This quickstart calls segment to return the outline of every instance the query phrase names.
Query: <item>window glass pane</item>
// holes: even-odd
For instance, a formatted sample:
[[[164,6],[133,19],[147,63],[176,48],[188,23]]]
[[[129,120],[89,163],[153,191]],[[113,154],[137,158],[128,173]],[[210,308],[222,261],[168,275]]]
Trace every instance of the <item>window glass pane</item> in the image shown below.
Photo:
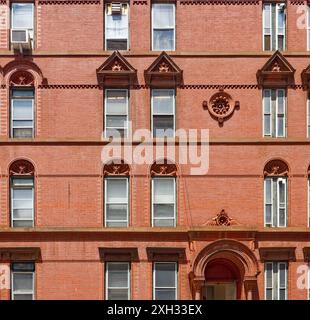
[[[34,90],[27,90],[13,89],[12,92],[12,96],[13,98],[22,97],[27,97],[31,98],[34,97]]]
[[[278,129],[277,136],[279,137],[283,137],[284,135],[284,116],[279,116],[277,120],[278,121],[277,124]]]
[[[106,181],[107,193],[106,191],[107,197],[107,201],[110,203],[127,203],[128,192],[127,191],[127,179],[107,179]]]
[[[278,100],[278,112],[279,114],[283,114],[284,112],[284,96],[285,98],[284,91],[282,90],[277,90]]]
[[[12,6],[12,28],[18,28],[33,29],[33,4],[27,4],[13,3]]]
[[[117,115],[121,114],[126,115],[127,113],[127,91],[125,90],[107,90],[106,93],[107,97],[106,98],[106,113],[110,115]]]
[[[172,288],[176,287],[176,281],[175,277],[176,269],[176,265],[173,263],[155,263],[155,284],[156,288],[160,287],[167,288]]]
[[[286,265],[284,263],[280,263],[279,265],[280,279],[280,288],[286,288]]]
[[[106,15],[106,38],[109,39],[127,39],[128,37],[128,15],[126,14],[114,14],[110,15]]]
[[[286,290],[285,289],[281,289],[280,291],[280,295],[279,299],[282,300],[286,300]]]
[[[32,291],[33,289],[33,274],[31,273],[14,273],[13,276],[13,290],[14,292],[19,291]]]
[[[110,128],[112,127],[117,128],[121,127],[122,128],[126,128],[127,126],[127,116],[107,116],[106,119],[106,127]]]
[[[21,263],[13,263],[12,266],[12,271],[33,271],[35,270],[35,266],[34,263],[28,262],[30,263],[23,262]]]
[[[13,101],[12,99],[13,113],[13,119],[16,120],[32,120],[33,118],[33,110],[32,106],[33,104],[33,100],[31,99],[14,99]]]
[[[159,179],[153,179],[154,197],[154,203],[174,203],[174,187],[175,181],[173,177],[172,179],[166,178],[161,178],[163,179],[157,178]]]
[[[125,129],[121,129],[109,128],[105,130],[105,134],[106,138],[110,138],[111,137],[116,138],[120,138],[127,137],[127,130]]]
[[[33,300],[33,295],[31,294],[13,294],[13,299],[16,300]]]
[[[153,4],[152,8],[153,12],[153,28],[174,28],[175,21],[174,20],[174,4]]]
[[[267,289],[266,292],[266,300],[272,300],[272,289]]]
[[[174,29],[170,29],[162,30],[155,29],[154,31],[153,29],[153,50],[160,51],[166,50],[169,51],[173,51],[174,49]]]
[[[126,289],[129,285],[128,280],[129,271],[128,267],[129,267],[127,263],[107,263],[107,268],[108,276],[107,274],[108,280],[108,288],[114,288],[112,287],[122,288],[126,287]]]
[[[174,114],[174,90],[152,90],[153,106],[153,114]]]
[[[174,204],[168,205],[170,204],[155,204],[154,207],[154,218],[164,218],[162,217],[169,218],[174,218]]]
[[[23,129],[18,129],[14,128],[13,131],[13,137],[16,138],[29,138],[33,137],[33,130],[32,128],[28,129],[22,128]]]
[[[126,205],[111,204],[107,205],[107,212],[106,216],[107,220],[123,220],[127,221],[127,205]]]
[[[266,274],[266,284],[267,288],[271,288],[273,287],[272,278],[272,264],[270,263],[266,263],[265,267],[266,269],[265,276]]]
[[[33,227],[33,220],[14,220],[13,223],[13,225],[11,226],[16,227]]]
[[[270,17],[270,4],[264,4],[264,11],[263,9],[264,13],[264,29],[269,31],[268,33],[270,33],[271,24]],[[264,32],[267,33],[266,31]]]
[[[156,137],[173,137],[174,135],[174,116],[162,116],[155,115],[157,116],[153,116],[153,136]]]
[[[173,219],[158,219],[154,218],[153,221],[153,226],[156,227],[174,227],[175,225],[175,221],[174,217]]]
[[[129,300],[129,296],[128,289],[108,289],[108,300]]]
[[[264,38],[264,50],[268,51],[271,50],[271,36],[269,35],[265,35]]]
[[[176,290],[174,289],[156,289],[155,294],[155,300],[175,300],[176,298]]]
[[[269,90],[264,90],[264,113],[266,114],[270,114],[271,112],[270,101],[271,95],[271,91]]]

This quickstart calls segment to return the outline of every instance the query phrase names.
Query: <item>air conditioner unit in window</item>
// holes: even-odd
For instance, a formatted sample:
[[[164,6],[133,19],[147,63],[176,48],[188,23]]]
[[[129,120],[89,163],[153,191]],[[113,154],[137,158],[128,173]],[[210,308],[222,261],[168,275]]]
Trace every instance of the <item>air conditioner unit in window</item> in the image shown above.
[[[31,40],[29,34],[29,30],[27,29],[11,29],[11,44],[14,49],[31,49]]]
[[[122,8],[121,3],[111,3],[111,8],[112,14],[121,14],[122,12]]]

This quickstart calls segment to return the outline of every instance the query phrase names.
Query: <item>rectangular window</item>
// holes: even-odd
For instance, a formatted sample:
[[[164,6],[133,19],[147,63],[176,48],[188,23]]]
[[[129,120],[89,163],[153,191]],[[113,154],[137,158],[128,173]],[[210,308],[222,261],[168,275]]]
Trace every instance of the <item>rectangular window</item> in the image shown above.
[[[175,133],[175,89],[153,89],[152,92],[151,106],[152,112],[152,127],[153,137],[174,137]]]
[[[155,262],[153,268],[153,300],[177,300],[177,273],[178,275],[177,267],[177,263],[165,262]]]
[[[264,115],[263,120],[263,131],[265,137],[286,137],[286,93],[285,89],[263,89],[263,111]]]
[[[35,298],[34,292],[35,270],[35,264],[31,262],[24,262],[22,263],[12,263],[11,267],[12,271],[11,276],[11,300],[34,300]]]
[[[107,300],[130,300],[130,263],[112,262],[106,262],[106,275],[105,279],[106,281],[105,285],[106,291],[105,295]]]
[[[307,107],[307,137],[309,137],[310,139],[310,91],[308,91]]]
[[[152,226],[159,227],[172,227],[176,226],[176,197],[175,182],[175,178],[159,177],[161,178],[153,178],[152,181]]]
[[[105,9],[105,46],[106,50],[129,50],[129,42],[128,38],[129,32],[128,33],[129,27],[129,4],[125,3],[107,3]]]
[[[17,178],[12,178],[11,183],[11,227],[34,227],[34,183],[33,178],[25,178],[15,177]]]
[[[33,138],[34,136],[34,89],[13,89],[11,92],[11,137],[16,138]]]
[[[30,39],[33,39],[34,35],[34,4],[32,3],[12,3],[11,10],[11,29],[16,30],[15,32],[15,36],[18,36],[17,32],[19,31],[17,30],[28,30],[28,32]]]
[[[265,51],[271,51],[278,50],[282,51],[285,50],[286,42],[286,16],[285,3],[265,3],[263,6],[263,37],[264,41],[263,46]]]
[[[111,89],[107,89],[105,92],[105,138],[112,137],[127,137],[128,133],[128,101],[129,103],[128,94],[128,90]]]
[[[153,3],[152,6],[152,51],[175,51],[175,4],[171,3]]]
[[[265,186],[264,185],[265,194],[264,199],[265,197],[265,227],[287,227],[287,182],[286,178],[282,178],[276,177],[278,178],[267,177],[264,182]]]
[[[287,289],[288,285],[287,276],[287,262],[265,262],[265,300],[287,300]]]
[[[105,227],[127,227],[129,218],[128,209],[128,196],[129,192],[128,187],[128,178],[118,178],[115,177],[111,178],[106,178],[105,181]]]

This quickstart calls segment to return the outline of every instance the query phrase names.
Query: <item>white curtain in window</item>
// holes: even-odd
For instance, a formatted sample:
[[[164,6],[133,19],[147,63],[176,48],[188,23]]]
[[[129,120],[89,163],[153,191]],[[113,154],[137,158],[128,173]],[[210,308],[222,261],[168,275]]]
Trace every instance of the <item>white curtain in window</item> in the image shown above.
[[[127,39],[128,37],[128,15],[106,15],[106,38],[109,39]]]

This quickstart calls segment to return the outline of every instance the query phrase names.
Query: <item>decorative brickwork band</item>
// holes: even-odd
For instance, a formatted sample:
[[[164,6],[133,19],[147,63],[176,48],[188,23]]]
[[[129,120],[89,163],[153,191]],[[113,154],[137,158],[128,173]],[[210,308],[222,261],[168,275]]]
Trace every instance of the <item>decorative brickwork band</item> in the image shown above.
[[[262,1],[256,0],[180,0],[180,4],[183,5],[260,5],[258,4]]]
[[[265,165],[264,170],[264,176],[287,176],[289,172],[289,169],[287,164],[283,161],[278,159],[275,159],[270,161]]]
[[[220,88],[219,92],[216,93],[212,95],[209,101],[209,103],[206,101],[203,102],[203,107],[208,110],[211,116],[218,121],[219,125],[223,125],[224,120],[227,119],[232,116],[233,113],[235,109],[240,109],[240,104],[238,100],[234,102],[232,98],[228,93],[224,92],[223,88]]]
[[[10,166],[9,170],[9,174],[10,176],[14,175],[23,176],[29,176],[34,175],[35,169],[32,163],[24,159],[21,159],[14,161]]]
[[[95,5],[100,5],[100,0],[39,0],[38,4],[41,5]]]
[[[103,176],[129,176],[130,170],[130,168],[128,164],[127,164],[122,160],[118,161],[113,161],[108,163],[104,165],[103,170]]]

